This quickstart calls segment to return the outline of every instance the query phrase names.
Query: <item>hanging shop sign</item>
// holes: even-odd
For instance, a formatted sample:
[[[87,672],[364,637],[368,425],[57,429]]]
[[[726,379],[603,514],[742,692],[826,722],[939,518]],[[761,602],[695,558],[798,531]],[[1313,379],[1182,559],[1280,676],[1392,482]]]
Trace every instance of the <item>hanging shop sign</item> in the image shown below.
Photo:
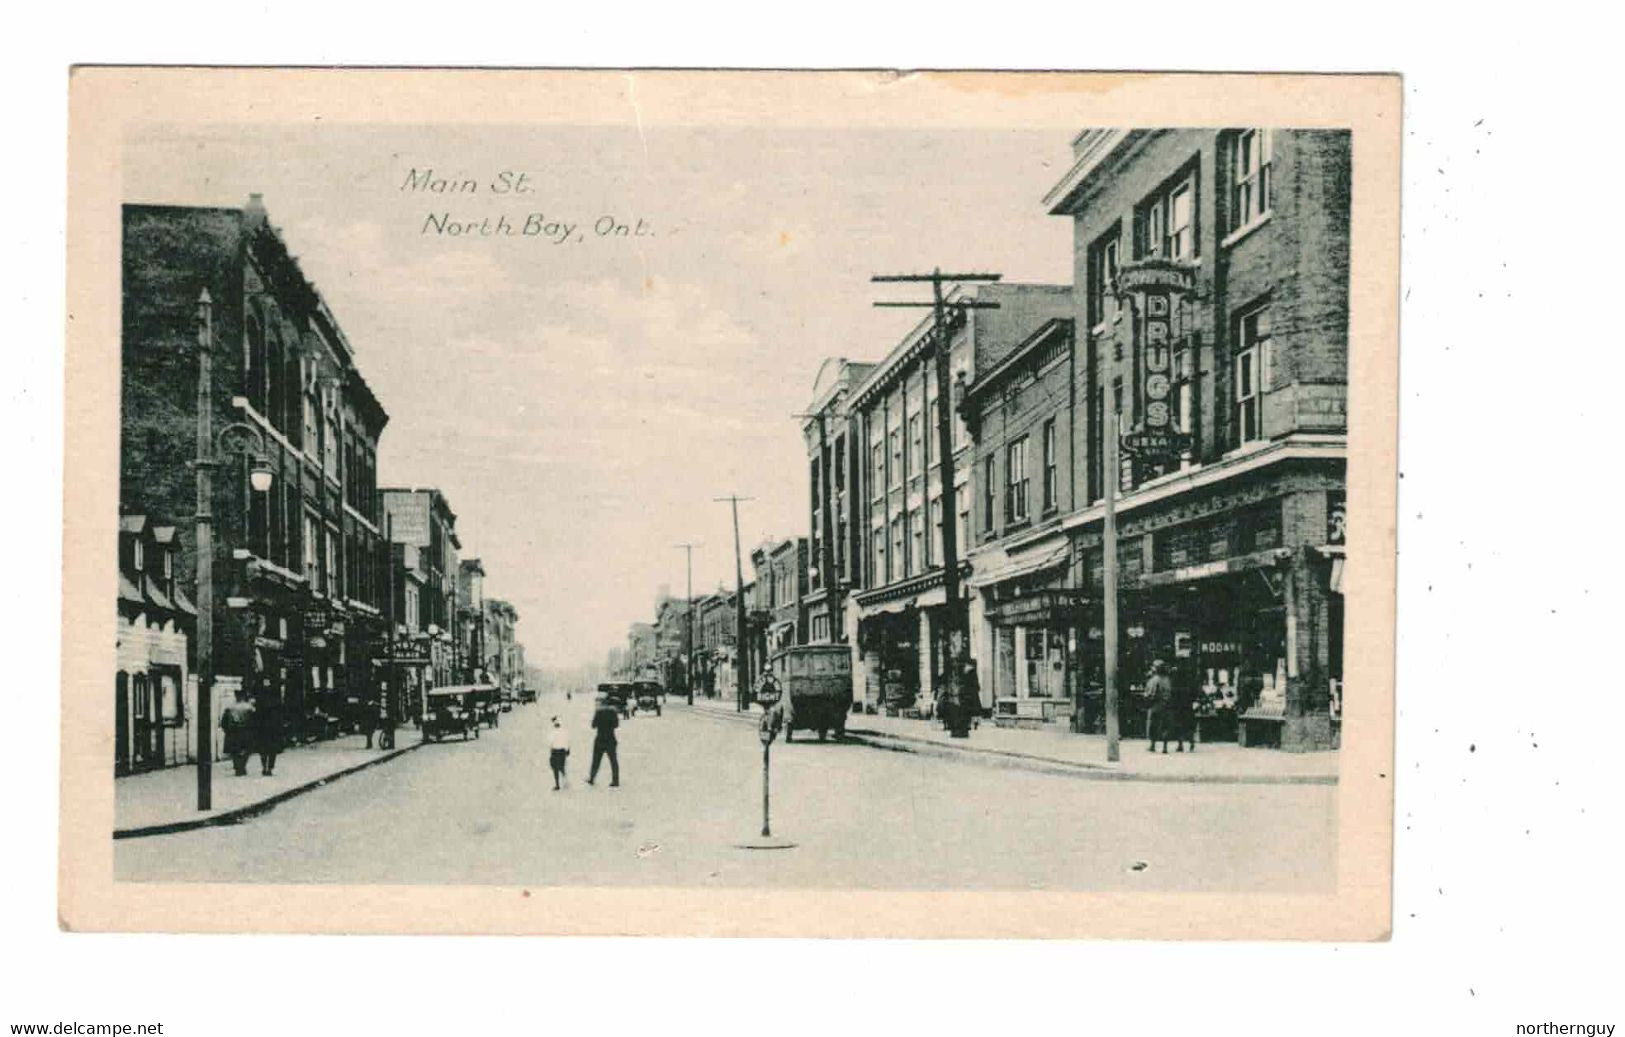
[[[1328,493],[1327,543],[1331,545],[1342,545],[1346,543],[1346,494],[1341,491],[1333,491]]]
[[[1118,276],[1118,291],[1135,293],[1139,302],[1140,334],[1139,369],[1136,380],[1140,396],[1140,424],[1122,438],[1123,449],[1151,463],[1176,457],[1188,447],[1188,438],[1179,427],[1173,407],[1174,379],[1180,374],[1173,369],[1172,354],[1176,339],[1188,329],[1176,326],[1181,298],[1195,290],[1194,268],[1167,260],[1149,260],[1123,269]]]
[[[1118,273],[1117,286],[1120,292],[1189,292],[1195,289],[1195,272],[1193,267],[1172,261],[1151,259],[1123,267]]]
[[[1129,453],[1151,458],[1179,455],[1186,447],[1188,439],[1183,433],[1167,428],[1159,429],[1147,427],[1136,429],[1124,434],[1121,441],[1122,448]]]

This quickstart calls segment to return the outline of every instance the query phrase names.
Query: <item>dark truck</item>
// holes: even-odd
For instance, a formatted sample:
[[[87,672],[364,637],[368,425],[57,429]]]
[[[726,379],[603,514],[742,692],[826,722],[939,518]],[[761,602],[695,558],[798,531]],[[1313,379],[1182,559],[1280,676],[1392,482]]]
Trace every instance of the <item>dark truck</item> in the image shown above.
[[[784,731],[786,742],[792,741],[794,731],[816,731],[821,742],[833,731],[838,739],[844,737],[847,719],[854,701],[851,667],[851,650],[845,645],[807,645],[787,648],[774,655],[770,661],[773,677],[786,704]]]

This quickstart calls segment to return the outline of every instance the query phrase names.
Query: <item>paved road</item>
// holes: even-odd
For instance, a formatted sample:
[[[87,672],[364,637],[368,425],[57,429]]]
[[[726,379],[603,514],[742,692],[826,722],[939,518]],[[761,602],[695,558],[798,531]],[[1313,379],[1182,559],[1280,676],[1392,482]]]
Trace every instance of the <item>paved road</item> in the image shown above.
[[[761,750],[753,727],[672,707],[662,717],[637,717],[621,725],[622,788],[584,785],[591,740],[588,702],[546,697],[504,716],[502,726],[474,742],[431,745],[298,798],[246,824],[116,843],[116,870],[119,880],[557,885],[764,886],[813,888],[1319,891],[1331,888],[1335,874],[1335,787],[1175,785],[1096,781],[988,767],[848,744],[776,744],[773,751],[774,831],[800,843],[794,850],[740,851],[734,844],[759,834]],[[546,722],[561,712],[572,732],[571,786],[554,794],[547,769]]]

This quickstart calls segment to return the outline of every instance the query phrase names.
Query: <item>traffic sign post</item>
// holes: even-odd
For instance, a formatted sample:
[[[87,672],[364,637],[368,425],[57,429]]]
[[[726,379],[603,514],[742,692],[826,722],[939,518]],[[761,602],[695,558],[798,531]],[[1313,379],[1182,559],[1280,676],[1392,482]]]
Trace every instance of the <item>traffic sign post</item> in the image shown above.
[[[766,710],[759,724],[759,738],[762,744],[762,825],[759,838],[735,845],[742,849],[761,850],[794,848],[797,844],[772,835],[770,819],[770,779],[771,745],[786,721],[781,699],[781,704],[776,704]]]

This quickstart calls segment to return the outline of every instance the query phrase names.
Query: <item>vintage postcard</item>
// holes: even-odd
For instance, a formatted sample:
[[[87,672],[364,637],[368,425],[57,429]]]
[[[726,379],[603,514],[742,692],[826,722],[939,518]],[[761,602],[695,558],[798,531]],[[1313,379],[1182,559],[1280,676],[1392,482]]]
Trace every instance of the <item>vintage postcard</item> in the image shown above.
[[[1396,76],[986,73],[215,69],[85,67],[72,75],[60,916],[70,930],[997,937],[1380,939],[1388,933],[1391,877],[1400,90]]]

